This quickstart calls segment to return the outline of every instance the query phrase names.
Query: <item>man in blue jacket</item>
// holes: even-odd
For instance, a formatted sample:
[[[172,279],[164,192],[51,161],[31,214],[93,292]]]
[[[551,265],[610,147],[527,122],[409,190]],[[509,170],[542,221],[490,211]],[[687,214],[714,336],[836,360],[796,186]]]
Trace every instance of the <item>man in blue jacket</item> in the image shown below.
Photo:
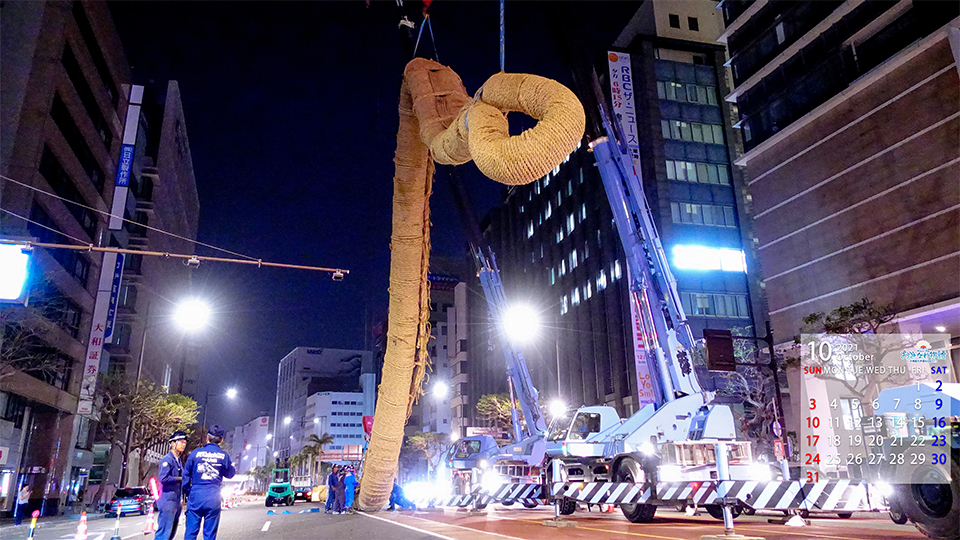
[[[182,509],[182,483],[183,469],[180,458],[186,447],[186,433],[182,431],[175,431],[169,438],[170,452],[161,459],[159,466],[158,475],[161,486],[161,494],[157,504],[159,510],[158,521],[158,529],[155,536],[155,540],[171,540],[176,534],[179,519]]]
[[[196,540],[203,520],[203,540],[215,540],[217,533],[221,508],[221,485],[224,478],[232,478],[236,472],[228,453],[220,449],[219,445],[225,434],[225,430],[218,425],[212,425],[208,430],[205,445],[193,451],[188,458],[184,467],[183,480],[183,490],[187,497],[185,540]]]

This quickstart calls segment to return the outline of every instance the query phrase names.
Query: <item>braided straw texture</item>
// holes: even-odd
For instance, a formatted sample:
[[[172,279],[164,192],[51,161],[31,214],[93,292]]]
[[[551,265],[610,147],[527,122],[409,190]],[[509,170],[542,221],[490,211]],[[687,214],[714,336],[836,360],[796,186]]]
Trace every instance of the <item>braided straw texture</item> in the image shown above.
[[[363,511],[378,511],[387,503],[397,470],[404,426],[419,395],[430,366],[426,348],[429,338],[429,283],[427,279],[430,245],[429,198],[432,188],[433,162],[458,165],[473,160],[485,175],[501,183],[518,186],[536,180],[559,165],[568,154],[574,150],[584,131],[584,110],[574,94],[555,81],[534,75],[497,73],[485,83],[477,100],[469,97],[459,77],[449,68],[431,60],[416,58],[405,69],[399,105],[399,121],[395,167],[387,344],[371,440],[366,454],[357,505]],[[537,126],[511,138],[504,111],[523,112],[538,120]]]

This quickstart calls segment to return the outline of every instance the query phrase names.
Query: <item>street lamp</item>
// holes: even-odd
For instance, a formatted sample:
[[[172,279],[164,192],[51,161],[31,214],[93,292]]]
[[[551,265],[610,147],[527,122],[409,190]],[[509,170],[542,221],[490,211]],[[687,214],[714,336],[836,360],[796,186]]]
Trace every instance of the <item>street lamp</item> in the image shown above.
[[[193,332],[203,327],[209,318],[210,310],[204,303],[198,300],[190,300],[180,304],[174,311],[173,318],[185,332]],[[147,303],[144,314],[144,324],[137,361],[136,381],[138,385],[142,375],[144,352],[148,330],[152,325],[148,324],[150,319],[150,309],[153,303]],[[124,454],[121,468],[120,485],[124,486],[127,479],[129,456],[129,450],[134,421],[131,417],[126,426]]]
[[[542,326],[539,313],[528,305],[514,304],[503,312],[503,326],[508,338],[515,343],[523,343],[528,342],[538,335]],[[559,341],[559,330],[554,332],[558,390],[558,396],[561,388]]]
[[[206,420],[209,398],[211,394],[209,387],[205,395],[203,410],[202,425],[205,429],[207,426]],[[235,399],[238,393],[236,388],[231,387],[226,390],[223,395],[229,399]]]
[[[556,418],[562,415],[566,412],[567,408],[566,404],[560,399],[555,399],[550,403],[549,407],[549,411],[552,417]]]
[[[448,396],[450,390],[449,385],[443,381],[439,381],[434,383],[432,391],[434,395],[434,398],[440,400]]]

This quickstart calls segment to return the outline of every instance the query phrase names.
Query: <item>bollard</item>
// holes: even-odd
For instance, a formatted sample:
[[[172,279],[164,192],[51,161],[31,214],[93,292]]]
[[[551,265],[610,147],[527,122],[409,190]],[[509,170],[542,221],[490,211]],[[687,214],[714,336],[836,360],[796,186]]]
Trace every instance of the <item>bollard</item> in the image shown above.
[[[28,534],[27,540],[33,540],[38,517],[39,517],[40,513],[38,510],[34,510],[31,515],[31,521]]]
[[[75,536],[75,540],[88,540],[87,523],[87,515],[86,511],[82,511],[80,519]]]
[[[118,503],[116,519],[115,522],[115,529],[113,537],[109,540],[123,540],[120,536],[120,521],[121,509]]]

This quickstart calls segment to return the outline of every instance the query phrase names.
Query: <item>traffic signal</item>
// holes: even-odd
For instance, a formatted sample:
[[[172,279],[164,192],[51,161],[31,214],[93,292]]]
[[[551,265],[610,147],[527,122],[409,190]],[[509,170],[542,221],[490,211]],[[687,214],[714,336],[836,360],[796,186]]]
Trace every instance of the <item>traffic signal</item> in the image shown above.
[[[707,361],[708,369],[714,371],[735,371],[736,366],[735,361],[732,333],[728,330],[710,329],[704,329],[703,334],[706,344]]]

